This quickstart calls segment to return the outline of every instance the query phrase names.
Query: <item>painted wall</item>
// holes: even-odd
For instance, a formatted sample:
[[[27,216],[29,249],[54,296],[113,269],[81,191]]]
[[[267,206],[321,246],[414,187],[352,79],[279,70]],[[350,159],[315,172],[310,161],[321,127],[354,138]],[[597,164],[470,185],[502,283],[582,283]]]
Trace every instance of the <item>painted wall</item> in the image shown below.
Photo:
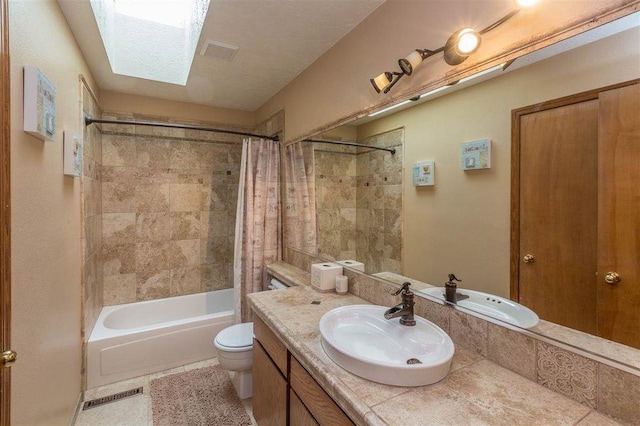
[[[424,40],[442,40],[442,46],[452,32],[464,25],[482,28],[501,17],[487,11],[483,2],[471,2],[466,10],[462,8],[455,13],[446,12],[429,2],[388,0],[256,112],[258,121],[283,108],[287,117],[286,140],[290,141],[324,131],[328,124],[341,124],[367,112],[410,97],[464,76],[474,67],[493,58],[498,58],[486,65],[495,65],[536,47],[536,41],[552,35],[553,42],[563,39],[579,31],[575,26],[603,13],[633,2],[628,0],[581,0],[541,2],[535,9],[519,14],[495,30],[485,34],[479,51],[458,67],[448,66],[439,55],[429,60],[409,78],[405,78],[387,95],[377,95],[368,81],[383,71],[397,70],[397,60],[417,48],[436,48],[441,46],[424,46]],[[443,24],[452,31],[447,33],[434,33],[432,23]],[[504,1],[504,15],[511,9],[512,2]],[[596,27],[598,21],[589,23]]]
[[[640,35],[635,28],[618,35],[509,73],[505,75],[430,101],[359,127],[358,140],[402,126],[405,130],[404,193],[404,275],[437,285],[444,283],[449,272],[464,280],[464,287],[481,289],[503,296],[509,296],[509,262],[511,110],[640,77]],[[465,171],[460,170],[460,142],[488,138],[492,140],[492,167],[488,170]],[[435,187],[417,187],[412,186],[412,166],[416,161],[435,160]]]
[[[80,132],[80,91],[79,74],[86,76],[95,90],[89,71],[56,0],[14,0],[9,2],[11,73],[11,99],[12,269],[12,348],[18,352],[19,360],[12,368],[12,425],[68,424],[81,391],[81,262],[80,179],[63,176],[63,160],[62,129]],[[57,87],[57,133],[54,141],[43,142],[23,132],[23,65],[38,66]]]
[[[255,113],[217,107],[180,102],[103,90],[100,94],[100,101],[104,111],[123,113],[132,113],[154,117],[164,117],[183,122],[193,121],[215,123],[225,123],[225,127],[231,126],[250,127],[255,124]]]

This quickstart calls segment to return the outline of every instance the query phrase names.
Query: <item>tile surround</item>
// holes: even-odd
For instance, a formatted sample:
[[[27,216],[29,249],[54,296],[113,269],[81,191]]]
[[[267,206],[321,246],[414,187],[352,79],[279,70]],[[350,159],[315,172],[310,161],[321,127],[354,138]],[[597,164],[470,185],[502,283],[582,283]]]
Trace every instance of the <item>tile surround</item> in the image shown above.
[[[102,203],[103,191],[102,159],[103,147],[102,134],[98,126],[83,126],[83,172],[80,179],[81,191],[81,229],[82,265],[81,273],[82,315],[81,332],[84,355],[86,345],[104,302],[103,290],[104,286],[103,273],[103,220],[102,215],[103,207]],[[83,115],[96,116],[101,115],[100,106],[82,81],[81,86],[81,107]],[[86,358],[82,356],[82,387],[85,383]]]
[[[322,146],[315,149],[315,175],[318,229],[324,230],[318,234],[319,253],[329,258],[356,259],[363,261],[371,273],[383,270],[390,271],[400,271],[402,266],[402,228],[401,223],[402,199],[402,145],[404,137],[403,128],[368,138],[360,142],[368,145],[382,147],[395,147],[397,151],[393,156],[386,152],[337,146]]]
[[[446,331],[458,345],[474,357],[485,357],[493,362],[549,389],[570,398],[588,409],[598,410],[586,416],[579,425],[601,424],[620,424],[610,418],[624,424],[640,424],[640,406],[637,402],[637,397],[640,393],[640,374],[633,374],[588,358],[538,339],[534,336],[528,336],[488,322],[460,311],[417,297],[415,309],[416,314],[431,320]],[[375,304],[390,306],[398,302],[397,297],[389,295],[391,284],[375,277],[344,269],[349,279],[349,292]],[[310,265],[324,260],[285,246],[284,254],[285,261],[297,269],[310,272]],[[297,275],[297,280],[305,280],[304,276]]]
[[[125,303],[174,296],[231,287],[233,237],[241,154],[241,137],[201,132],[195,133],[177,129],[152,128],[147,126],[122,126],[104,125],[103,129],[105,138],[103,151],[102,228],[105,286],[103,291],[105,304]],[[145,117],[141,119],[162,120],[157,117]],[[104,118],[113,118],[107,113]]]

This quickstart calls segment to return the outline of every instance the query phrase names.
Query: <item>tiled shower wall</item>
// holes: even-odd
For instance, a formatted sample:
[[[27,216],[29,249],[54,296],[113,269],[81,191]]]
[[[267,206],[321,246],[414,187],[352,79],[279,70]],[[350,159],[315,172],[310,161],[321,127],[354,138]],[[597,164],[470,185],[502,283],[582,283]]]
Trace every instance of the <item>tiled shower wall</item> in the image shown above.
[[[322,231],[317,233],[319,253],[321,255],[343,260],[356,258],[356,156],[354,148],[331,146],[324,144],[314,144],[316,194],[317,228]]]
[[[404,129],[398,129],[370,137],[359,142],[367,145],[396,149],[395,154],[378,150],[359,153],[357,157],[357,174],[356,253],[357,260],[365,264],[367,273],[387,272],[402,273],[402,174]]]
[[[197,131],[140,126],[103,125],[103,211],[104,305],[110,305],[168,297],[232,287],[233,252],[238,183],[242,149],[239,137]]]
[[[384,151],[338,147],[315,144],[316,187],[319,256],[337,259],[352,259],[365,263],[367,273],[388,272],[402,273],[402,174],[404,129],[398,129],[371,137],[359,142],[367,145],[397,149],[395,154]]]
[[[83,318],[82,331],[83,342],[87,342],[103,305],[102,237],[102,168],[101,164],[102,150],[102,137],[99,127],[94,125],[84,127],[83,140],[83,172],[81,180],[82,256],[83,256],[82,271]],[[99,106],[87,88],[82,83],[82,110],[84,114],[93,117],[100,116]]]

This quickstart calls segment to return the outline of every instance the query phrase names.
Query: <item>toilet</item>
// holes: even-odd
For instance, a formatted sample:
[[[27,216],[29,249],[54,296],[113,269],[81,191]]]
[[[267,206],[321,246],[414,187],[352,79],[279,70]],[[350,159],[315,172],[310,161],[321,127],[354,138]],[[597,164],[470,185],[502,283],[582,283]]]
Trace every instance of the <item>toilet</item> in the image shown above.
[[[244,323],[231,326],[224,329],[218,333],[214,340],[214,344],[218,351],[218,360],[220,365],[225,369],[232,372],[232,382],[240,399],[250,398],[252,394],[253,330],[253,323]]]

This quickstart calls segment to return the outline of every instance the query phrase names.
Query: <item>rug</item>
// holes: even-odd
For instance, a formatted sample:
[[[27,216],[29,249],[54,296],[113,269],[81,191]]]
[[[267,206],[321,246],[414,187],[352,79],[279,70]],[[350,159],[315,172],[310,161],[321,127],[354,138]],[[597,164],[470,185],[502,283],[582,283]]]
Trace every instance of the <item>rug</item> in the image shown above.
[[[199,369],[162,377],[151,381],[150,391],[154,426],[240,426],[251,425],[251,421],[241,401],[237,395],[228,372],[218,365]]]

